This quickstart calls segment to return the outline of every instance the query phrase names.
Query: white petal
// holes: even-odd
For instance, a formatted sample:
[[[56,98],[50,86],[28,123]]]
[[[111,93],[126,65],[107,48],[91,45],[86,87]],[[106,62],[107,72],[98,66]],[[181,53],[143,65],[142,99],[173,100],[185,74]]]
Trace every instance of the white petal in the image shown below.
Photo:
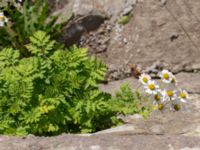
[[[146,89],[146,93],[147,93],[151,94],[151,90],[150,89]]]
[[[4,26],[4,22],[0,22],[0,27],[3,27]]]
[[[173,78],[169,78],[169,80],[163,79],[162,80],[163,82],[168,84],[171,83],[172,79]]]
[[[181,102],[186,103],[188,102],[184,99],[180,99]]]
[[[152,103],[154,105],[156,105],[157,103],[154,99]]]
[[[5,17],[4,22],[8,22],[8,18],[6,18]]]

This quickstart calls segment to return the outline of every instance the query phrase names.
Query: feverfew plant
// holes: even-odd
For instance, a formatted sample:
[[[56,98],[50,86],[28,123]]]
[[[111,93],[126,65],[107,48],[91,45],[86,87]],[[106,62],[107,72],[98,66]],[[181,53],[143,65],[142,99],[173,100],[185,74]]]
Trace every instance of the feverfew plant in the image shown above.
[[[31,54],[29,57],[20,57],[20,51],[12,48],[3,48],[0,52],[0,134],[17,135],[25,135],[30,134],[50,136],[51,135],[57,135],[65,132],[70,133],[83,133],[94,132],[121,124],[121,122],[117,116],[119,113],[124,115],[129,114],[139,113],[146,117],[148,116],[150,110],[145,107],[140,107],[139,103],[142,99],[139,92],[132,92],[128,85],[123,85],[118,93],[113,97],[108,93],[103,92],[99,90],[99,83],[104,79],[106,72],[106,66],[99,60],[94,57],[89,57],[85,48],[72,47],[68,49],[62,47],[58,49],[56,40],[51,40],[49,35],[42,31],[36,31],[29,39],[31,42],[25,45],[27,49]]]
[[[170,104],[170,109],[175,111],[179,111],[181,108],[181,103],[186,103],[189,96],[186,90],[180,89],[177,86],[177,81],[173,73],[167,70],[164,70],[159,73],[160,80],[161,78],[161,82],[160,84],[152,79],[151,78],[148,74],[142,74],[139,78],[139,80],[141,84],[144,88],[146,93],[149,95],[150,99],[152,99],[153,109],[163,110],[167,105],[168,104]]]
[[[24,135],[28,134],[43,135],[56,135],[65,132],[82,132],[82,133],[95,131],[106,128],[112,124],[111,117],[115,115],[115,112],[110,108],[112,107],[109,102],[110,98],[110,94],[102,92],[98,89],[98,83],[104,79],[106,68],[104,64],[96,58],[87,56],[87,49],[74,47],[67,49],[57,49],[55,40],[51,40],[49,35],[42,31],[37,31],[34,35],[30,37],[30,43],[26,45],[26,47],[32,55],[30,57],[20,58],[20,51],[10,48],[5,48],[0,51],[0,134]]]

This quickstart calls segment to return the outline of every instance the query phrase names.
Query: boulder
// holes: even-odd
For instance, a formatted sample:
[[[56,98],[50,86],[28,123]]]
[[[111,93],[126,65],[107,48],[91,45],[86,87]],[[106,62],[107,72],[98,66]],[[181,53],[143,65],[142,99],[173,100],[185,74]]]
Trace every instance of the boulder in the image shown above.
[[[116,18],[120,12],[121,13],[126,7],[131,7],[136,4],[136,0],[127,0],[129,1],[123,0],[55,0],[51,1],[49,0],[50,8],[51,12],[54,14],[59,14],[60,16],[59,22],[60,21],[65,21],[70,20],[68,24],[63,28],[63,33],[59,40],[63,43],[68,47],[74,44],[78,44],[80,43],[80,39],[83,34],[88,33],[96,29],[107,19]],[[101,51],[104,51],[107,47],[105,46],[101,46]]]
[[[200,69],[200,52],[200,43],[198,42],[200,39],[200,30],[198,14],[200,13],[200,1],[198,0],[189,1],[175,0],[161,0],[159,1],[151,0],[84,0],[59,0],[63,3],[55,10],[64,14],[65,18],[72,12],[74,17],[79,19],[72,19],[71,23],[63,30],[63,35],[61,39],[67,46],[69,46],[75,43],[81,46],[87,47],[92,54],[95,54],[107,64],[109,72],[108,79],[112,80],[116,80],[130,77],[130,64],[138,64],[144,70],[148,72],[152,72],[151,67],[154,71],[155,62],[160,62],[167,68],[171,70],[175,73],[182,72],[198,72]],[[119,24],[122,16],[126,16],[124,21],[124,25]],[[125,15],[131,13],[130,18]]]
[[[191,1],[171,0],[166,1],[165,5],[161,5],[161,2],[153,0],[147,0],[149,1],[142,0],[144,1],[139,1],[133,10],[133,15],[127,24],[122,26],[117,24],[113,25],[113,29],[110,35],[110,40],[107,49],[104,53],[98,54],[99,57],[103,59],[108,66],[110,68],[114,68],[114,70],[110,69],[110,72],[118,72],[117,77],[110,73],[109,74],[111,80],[116,79],[120,79],[127,78],[130,74],[130,64],[136,64],[142,67],[143,70],[145,70],[153,65],[158,61],[166,65],[164,67],[169,69],[176,73],[183,71],[188,72],[199,71],[200,58],[200,42],[199,44],[200,36],[200,27],[199,25],[200,21],[198,17],[197,17],[200,12],[200,1],[196,0]],[[129,67],[129,73],[124,70],[128,70]]]
[[[92,135],[86,136],[64,134],[64,135],[53,137],[29,137],[25,138],[9,137],[0,137],[1,140],[0,145],[2,150],[200,150],[200,144],[199,142],[200,138],[196,137],[183,136],[175,135],[165,135],[167,136],[159,135],[147,135],[140,134],[136,135],[129,133],[115,133],[111,134]]]

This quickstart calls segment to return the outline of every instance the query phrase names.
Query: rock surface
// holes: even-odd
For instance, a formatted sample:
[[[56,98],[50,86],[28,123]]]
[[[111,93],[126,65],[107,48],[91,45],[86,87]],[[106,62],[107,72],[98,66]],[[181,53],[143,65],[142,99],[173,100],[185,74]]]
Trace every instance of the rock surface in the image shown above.
[[[22,138],[16,137],[0,136],[0,149],[3,150],[137,150],[139,149],[146,150],[200,150],[200,102],[200,95],[192,95],[191,100],[186,107],[186,111],[174,112],[153,112],[148,120],[146,120],[136,117],[130,117],[127,124],[114,128],[92,134],[75,135],[65,134],[59,136],[51,137],[37,137],[30,135]]]
[[[188,91],[189,93],[194,94],[200,94],[200,73],[188,73],[183,72],[176,74],[176,76],[178,83],[179,87],[180,87]],[[123,83],[128,83],[132,89],[134,89],[139,86],[138,79],[134,78],[135,77],[132,77],[128,78],[121,80],[110,82],[107,84],[101,84],[100,87],[101,90],[111,93],[112,95],[117,91],[120,89],[120,85],[125,84]]]
[[[174,72],[187,71],[185,72],[199,70],[200,65],[200,58],[199,60],[200,52],[199,44],[200,36],[199,38],[200,31],[199,20],[197,17],[200,12],[200,1],[196,0],[191,1],[173,0],[168,0],[165,6],[161,5],[159,1],[151,0],[145,0],[137,3],[133,11],[133,16],[127,25],[121,27],[120,33],[115,26],[111,35],[111,39],[108,48],[106,52],[100,56],[109,66],[112,65],[117,69],[122,66],[124,68],[128,68],[130,64],[134,64],[141,65],[145,69],[153,65],[157,61],[163,62],[169,68]],[[124,39],[126,39],[127,43],[124,43]],[[126,72],[122,72],[121,74],[126,74]]]
[[[116,18],[116,17],[124,8],[135,5],[136,4],[136,0],[127,0],[129,1],[123,0],[73,0],[56,0],[51,1],[49,0],[50,5],[51,9],[55,11],[54,14],[60,14],[60,19],[66,20],[70,18],[70,22],[67,25],[63,30],[63,34],[61,38],[60,39],[61,42],[65,43],[66,46],[70,46],[74,44],[79,44],[82,36],[83,35],[98,28],[104,21],[105,19]],[[108,47],[102,46],[100,48],[104,50]]]
[[[74,43],[87,47],[92,54],[95,54],[102,59],[108,65],[109,75],[109,80],[116,80],[126,78],[130,76],[130,64],[138,64],[144,70],[154,67],[155,62],[159,62],[176,73],[183,71],[186,72],[195,72],[200,70],[200,45],[198,41],[200,40],[200,25],[199,27],[200,20],[199,16],[200,10],[200,0],[194,0],[191,1],[181,0],[119,0],[56,0],[54,7],[66,17],[72,12],[76,18],[80,18],[78,22],[72,19],[71,23],[63,31],[64,35],[62,41],[64,41],[66,45],[70,45]],[[127,12],[132,14],[132,16],[126,25],[119,25],[119,20],[122,16],[127,14]],[[96,22],[95,28],[89,29],[85,26],[91,25],[90,21],[92,22]],[[83,21],[80,16],[88,18]]]
[[[8,138],[1,141],[0,145],[2,150],[199,150],[200,148],[199,138],[195,137],[189,137],[174,135],[168,135],[164,136],[160,135],[136,135],[128,133],[116,133],[114,134],[94,135],[83,137],[85,136],[71,135],[64,135],[57,137],[46,138],[42,137],[41,138],[33,137],[26,139]]]

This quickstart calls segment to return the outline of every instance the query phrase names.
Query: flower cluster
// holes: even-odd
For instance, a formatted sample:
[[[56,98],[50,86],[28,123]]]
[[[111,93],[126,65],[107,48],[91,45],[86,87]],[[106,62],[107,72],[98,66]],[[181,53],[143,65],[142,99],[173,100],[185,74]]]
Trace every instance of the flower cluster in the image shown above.
[[[159,84],[155,81],[151,79],[151,77],[147,74],[142,74],[139,78],[140,83],[144,86],[145,91],[153,100],[153,109],[156,109],[163,110],[165,106],[165,104],[170,103],[170,108],[176,111],[180,110],[181,108],[181,102],[186,103],[186,101],[189,97],[187,92],[185,90],[179,89],[177,87],[177,81],[175,77],[172,73],[167,70],[163,70],[163,71],[159,73],[159,77],[160,77],[162,81],[161,84]]]

